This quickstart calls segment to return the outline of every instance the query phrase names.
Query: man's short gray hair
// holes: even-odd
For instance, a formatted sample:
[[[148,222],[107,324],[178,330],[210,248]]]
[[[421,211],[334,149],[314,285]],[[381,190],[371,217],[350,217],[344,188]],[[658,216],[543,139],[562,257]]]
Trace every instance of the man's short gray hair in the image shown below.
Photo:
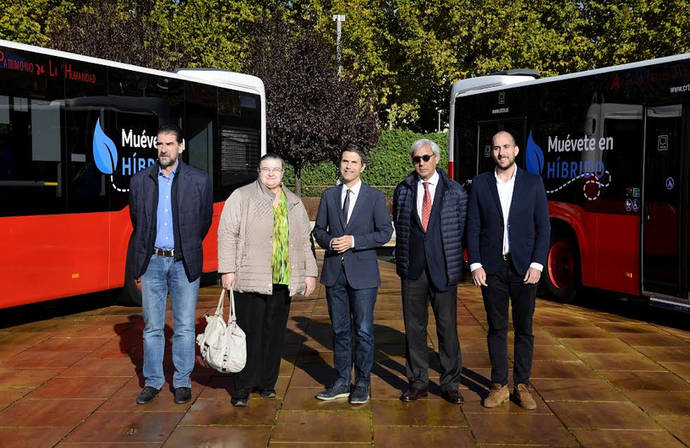
[[[410,156],[412,157],[416,151],[420,149],[425,146],[429,146],[434,154],[440,156],[440,148],[437,143],[431,140],[423,138],[424,139],[419,139],[414,142],[411,146],[410,151]]]

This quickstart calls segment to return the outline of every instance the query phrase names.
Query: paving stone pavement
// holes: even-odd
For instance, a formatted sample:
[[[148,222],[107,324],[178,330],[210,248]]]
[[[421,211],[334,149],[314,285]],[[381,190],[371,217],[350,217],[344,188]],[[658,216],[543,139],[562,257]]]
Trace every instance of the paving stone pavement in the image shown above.
[[[139,309],[114,306],[18,325],[0,330],[0,447],[302,447],[492,447],[515,446],[672,448],[690,446],[690,331],[634,320],[614,314],[538,299],[535,321],[535,349],[532,381],[538,408],[527,412],[511,402],[495,409],[483,409],[481,401],[488,393],[490,366],[486,344],[486,320],[479,290],[465,283],[459,286],[458,318],[464,370],[462,407],[441,400],[437,356],[430,350],[432,383],[430,397],[406,404],[397,399],[406,385],[404,374],[404,333],[399,286],[393,265],[381,262],[383,283],[379,291],[375,313],[376,361],[372,376],[371,402],[355,407],[342,400],[321,403],[313,396],[334,377],[330,327],[323,287],[312,298],[294,297],[288,323],[276,399],[263,399],[253,394],[247,408],[234,408],[229,402],[231,378],[197,365],[194,372],[191,404],[176,405],[168,385],[149,405],[139,406],[134,400],[142,385],[142,320]],[[207,286],[200,291],[197,332],[203,330],[203,314],[214,311],[220,289]],[[428,337],[431,350],[438,346],[432,317]],[[169,346],[166,355],[166,375],[171,378]]]

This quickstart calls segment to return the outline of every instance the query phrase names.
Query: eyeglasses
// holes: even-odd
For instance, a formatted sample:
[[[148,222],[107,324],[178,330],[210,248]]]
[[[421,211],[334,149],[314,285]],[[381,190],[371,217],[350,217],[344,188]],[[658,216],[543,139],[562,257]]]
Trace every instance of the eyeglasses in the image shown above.
[[[422,156],[414,156],[413,155],[412,160],[414,164],[418,164],[423,160],[424,162],[428,162],[433,156],[433,154],[426,154]]]
[[[260,172],[264,174],[273,173],[279,173],[283,172],[283,169],[278,167],[274,168],[265,167],[261,167],[259,170]]]

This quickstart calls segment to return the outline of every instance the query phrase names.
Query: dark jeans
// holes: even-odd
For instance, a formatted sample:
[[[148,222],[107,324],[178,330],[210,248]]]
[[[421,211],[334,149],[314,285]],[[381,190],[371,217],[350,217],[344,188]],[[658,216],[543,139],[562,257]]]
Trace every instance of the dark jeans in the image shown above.
[[[457,286],[453,285],[446,291],[438,291],[428,279],[427,273],[423,272],[419,279],[414,280],[406,278],[402,278],[403,314],[405,327],[406,347],[406,374],[411,387],[425,390],[428,386],[429,355],[427,344],[428,306],[430,301],[435,316],[439,343],[439,354],[441,370],[440,386],[442,390],[457,390],[461,381],[462,361],[457,332]]]
[[[508,363],[507,342],[509,298],[512,304],[512,313],[514,332],[514,362],[513,379],[515,385],[522,383],[527,384],[530,378],[534,344],[533,323],[537,285],[524,285],[523,280],[524,276],[516,272],[511,262],[504,262],[500,270],[496,273],[487,276],[487,287],[482,287],[482,291],[489,327],[487,338],[490,358],[492,366],[491,375],[491,383],[508,384]]]
[[[267,389],[274,389],[279,374],[282,346],[291,300],[287,286],[283,285],[273,285],[273,295],[268,295],[253,293],[235,293],[236,312],[238,325],[246,333],[247,351],[247,361],[243,370],[234,374],[235,395],[239,397],[247,396],[252,388]]]
[[[355,372],[355,386],[363,386],[368,387],[370,383],[370,374],[374,358],[374,348],[373,315],[378,288],[371,288],[355,289],[349,286],[343,268],[333,286],[326,288],[327,302],[332,325],[334,352],[334,365],[338,376],[334,385],[344,384],[349,386],[351,379],[352,362],[351,345],[351,324],[354,324],[355,340],[355,352],[354,356]]]

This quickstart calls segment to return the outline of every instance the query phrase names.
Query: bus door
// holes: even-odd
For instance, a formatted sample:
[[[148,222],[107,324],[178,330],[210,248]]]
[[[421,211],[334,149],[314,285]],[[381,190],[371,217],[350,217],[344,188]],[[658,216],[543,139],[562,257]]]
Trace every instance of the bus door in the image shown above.
[[[491,142],[493,135],[500,131],[508,131],[515,139],[516,144],[520,150],[516,159],[516,163],[522,168],[525,168],[524,160],[527,137],[525,130],[525,117],[501,120],[497,120],[478,122],[477,143],[477,173],[481,173],[493,169],[495,164],[491,156]]]
[[[689,227],[688,222],[688,144],[687,135],[684,131],[687,125],[688,105],[675,104],[669,105],[647,107],[645,115],[645,146],[644,173],[642,199],[642,232],[641,253],[642,292],[656,301],[685,305],[690,304],[688,292],[690,248],[688,238]]]

